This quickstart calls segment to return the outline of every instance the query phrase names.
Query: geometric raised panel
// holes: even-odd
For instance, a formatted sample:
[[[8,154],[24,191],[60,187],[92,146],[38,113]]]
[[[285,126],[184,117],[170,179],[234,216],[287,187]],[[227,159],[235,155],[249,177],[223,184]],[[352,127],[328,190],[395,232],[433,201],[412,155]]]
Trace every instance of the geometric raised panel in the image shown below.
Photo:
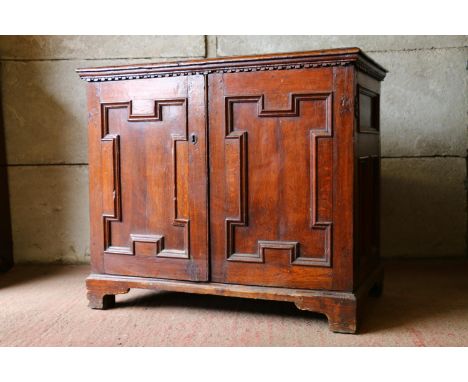
[[[379,221],[378,221],[380,205],[379,204],[379,195],[380,159],[378,155],[366,155],[358,158],[358,200],[357,219],[359,228],[357,234],[357,246],[359,255],[358,260],[360,264],[359,269],[368,269],[371,265],[378,260],[379,242]]]
[[[182,195],[178,195],[177,142],[188,142],[188,121],[186,124],[183,135],[171,134],[173,181],[172,225],[184,228],[184,250],[165,248],[164,236],[157,234],[148,234],[130,233],[129,246],[118,246],[112,245],[112,222],[122,222],[122,198],[120,148],[120,135],[109,133],[109,109],[124,108],[128,110],[127,122],[153,122],[162,121],[162,106],[184,106],[187,114],[187,103],[186,98],[151,100],[151,106],[148,111],[149,101],[139,102],[135,109],[133,101],[106,103],[101,104],[101,146],[103,195],[102,193],[103,207],[104,241],[104,252],[108,254],[143,256],[151,255],[156,257],[190,259],[190,220],[178,217],[178,200]]]
[[[375,134],[379,134],[380,127],[379,114],[379,105],[380,99],[379,94],[372,92],[372,91],[361,86],[358,86],[358,104],[356,110],[358,118],[358,133]]]
[[[263,263],[265,250],[270,249],[288,251],[291,265],[331,267],[332,241],[332,221],[319,219],[318,175],[319,171],[319,158],[318,143],[320,139],[325,139],[333,137],[332,120],[332,93],[317,93],[297,94],[291,93],[289,97],[289,105],[288,109],[272,110],[265,109],[265,95],[245,96],[233,96],[225,97],[225,140],[236,140],[238,149],[238,160],[237,164],[238,178],[236,182],[239,186],[238,194],[238,215],[234,217],[226,217],[225,226],[226,260],[233,261]],[[309,129],[310,171],[310,191],[309,201],[310,205],[309,228],[313,230],[324,230],[324,251],[321,257],[301,256],[299,242],[291,241],[278,241],[258,240],[256,253],[238,253],[235,249],[235,233],[237,227],[247,227],[249,218],[248,199],[248,131],[236,130],[234,126],[234,105],[241,103],[253,103],[257,105],[257,118],[293,118],[300,117],[300,108],[301,102],[322,101],[325,105],[325,124],[319,128],[313,128]]]

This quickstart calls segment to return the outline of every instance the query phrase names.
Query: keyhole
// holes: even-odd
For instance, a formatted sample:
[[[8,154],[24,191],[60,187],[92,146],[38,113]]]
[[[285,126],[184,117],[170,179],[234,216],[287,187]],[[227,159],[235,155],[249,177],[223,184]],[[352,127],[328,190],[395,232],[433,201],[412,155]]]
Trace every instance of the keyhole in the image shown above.
[[[198,140],[198,138],[196,134],[194,133],[193,132],[190,136],[190,141],[192,144],[196,144]]]

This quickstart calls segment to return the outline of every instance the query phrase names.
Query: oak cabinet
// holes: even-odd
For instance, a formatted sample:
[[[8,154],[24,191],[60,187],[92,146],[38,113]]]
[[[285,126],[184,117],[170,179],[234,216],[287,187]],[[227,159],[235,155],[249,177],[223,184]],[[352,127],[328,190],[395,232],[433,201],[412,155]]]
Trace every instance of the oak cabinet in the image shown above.
[[[125,293],[131,288],[147,288],[295,302],[298,308],[321,312],[327,316],[332,331],[356,332],[359,306],[370,290],[378,293],[382,285],[382,270],[379,260],[379,172],[380,166],[379,103],[380,83],[386,71],[357,48],[322,51],[202,60],[185,62],[78,69],[79,76],[88,81],[89,158],[92,274],[86,279],[91,308],[106,308],[113,305],[116,294]]]

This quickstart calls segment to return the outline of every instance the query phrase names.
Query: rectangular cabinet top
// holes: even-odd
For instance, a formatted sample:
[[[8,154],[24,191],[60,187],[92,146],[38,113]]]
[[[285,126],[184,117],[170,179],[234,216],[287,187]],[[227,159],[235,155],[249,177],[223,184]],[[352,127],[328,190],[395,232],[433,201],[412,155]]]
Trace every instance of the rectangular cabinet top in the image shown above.
[[[76,69],[81,78],[89,82],[123,80],[205,74],[216,72],[236,72],[293,69],[337,66],[354,65],[361,71],[379,80],[383,80],[387,71],[358,48],[344,48],[338,49],[322,50],[264,55],[228,57],[184,61],[129,65],[86,68]]]

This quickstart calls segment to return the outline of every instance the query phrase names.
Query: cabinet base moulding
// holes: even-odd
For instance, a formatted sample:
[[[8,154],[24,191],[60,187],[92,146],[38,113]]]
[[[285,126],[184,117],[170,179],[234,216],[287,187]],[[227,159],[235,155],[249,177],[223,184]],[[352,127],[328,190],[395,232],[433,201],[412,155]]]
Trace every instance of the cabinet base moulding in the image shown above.
[[[378,297],[382,293],[383,279],[383,268],[381,267],[371,274],[356,292],[327,291],[242,285],[206,282],[196,283],[192,282],[162,279],[111,275],[103,274],[91,274],[86,281],[88,292],[89,307],[96,309],[108,309],[113,307],[115,303],[115,295],[128,293],[133,288],[192,293],[244,298],[292,302],[300,309],[324,314],[328,320],[330,330],[334,332],[347,333],[357,333],[361,308],[368,296]]]

